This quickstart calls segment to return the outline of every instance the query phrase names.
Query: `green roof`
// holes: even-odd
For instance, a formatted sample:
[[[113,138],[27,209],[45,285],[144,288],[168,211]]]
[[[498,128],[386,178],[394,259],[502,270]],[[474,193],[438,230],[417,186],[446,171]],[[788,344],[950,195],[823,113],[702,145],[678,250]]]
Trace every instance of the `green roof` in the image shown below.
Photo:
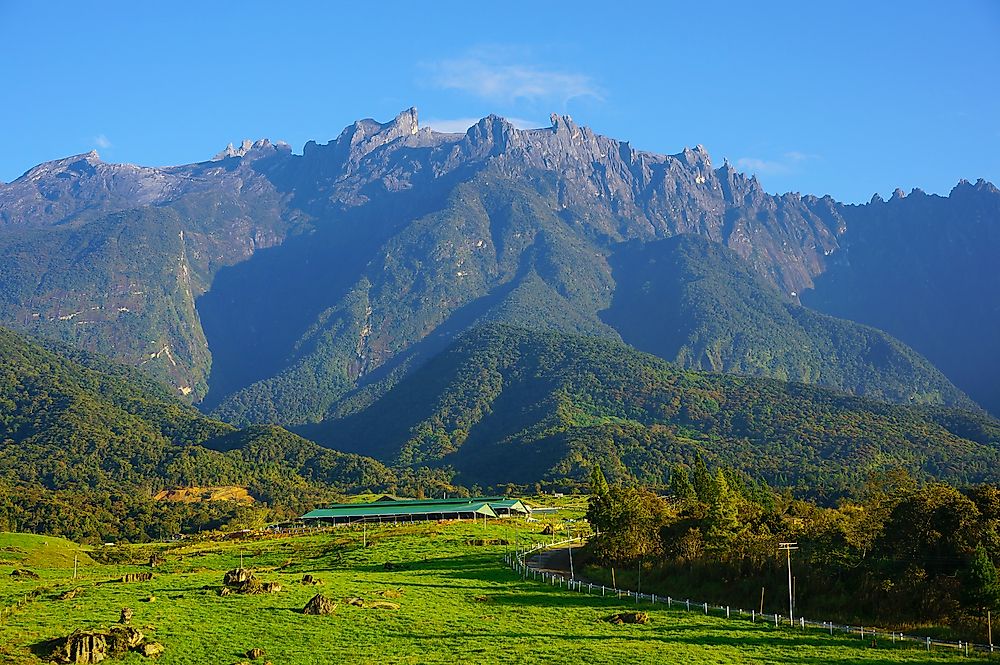
[[[372,503],[347,503],[331,504],[326,507],[331,509],[340,508],[356,508],[360,506],[391,506],[410,507],[423,505],[446,506],[487,503],[493,505],[508,507],[521,501],[498,496],[492,497],[457,497],[441,499],[390,499],[388,495],[384,495]]]
[[[492,508],[504,508],[513,511],[528,513],[532,510],[518,499],[511,499],[493,500],[491,499],[487,501]]]
[[[434,502],[412,501],[344,504],[340,504],[327,508],[314,510],[302,516],[302,519],[318,519],[384,517],[415,515],[472,513],[494,517],[498,517],[488,503],[464,501],[460,502]]]

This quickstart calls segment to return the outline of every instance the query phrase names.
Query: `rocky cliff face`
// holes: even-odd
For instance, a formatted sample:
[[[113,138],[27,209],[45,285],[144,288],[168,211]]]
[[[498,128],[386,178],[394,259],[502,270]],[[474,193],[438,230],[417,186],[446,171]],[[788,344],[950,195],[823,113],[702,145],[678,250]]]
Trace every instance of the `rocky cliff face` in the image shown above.
[[[307,143],[301,156],[265,140],[227,147],[209,162],[166,168],[105,164],[93,153],[40,165],[0,190],[0,322],[66,339],[153,369],[181,391],[220,407],[224,415],[242,421],[302,422],[324,417],[342,396],[379,374],[401,371],[476,322],[501,320],[616,338],[619,333],[599,316],[611,305],[617,287],[609,259],[619,245],[694,233],[731,248],[761,278],[793,303],[833,266],[848,265],[854,223],[866,214],[825,197],[766,194],[759,183],[726,163],[717,168],[701,146],[670,155],[648,153],[580,126],[567,116],[552,115],[550,128],[520,130],[498,116],[487,116],[463,134],[439,133],[419,126],[416,109],[408,109],[387,123],[360,119],[327,144]],[[112,250],[99,249],[126,228],[132,240]],[[88,260],[95,268],[82,274],[77,267]]]

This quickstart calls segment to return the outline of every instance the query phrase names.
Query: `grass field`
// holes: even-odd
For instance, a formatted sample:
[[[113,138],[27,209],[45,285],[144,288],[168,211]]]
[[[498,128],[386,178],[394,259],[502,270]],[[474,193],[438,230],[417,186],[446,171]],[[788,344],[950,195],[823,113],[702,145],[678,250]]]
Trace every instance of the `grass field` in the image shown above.
[[[38,597],[12,612],[0,626],[0,663],[38,663],[38,645],[80,627],[104,628],[116,621],[123,605],[134,609],[133,624],[166,647],[161,663],[238,663],[250,647],[263,648],[274,665],[298,663],[397,663],[478,662],[823,663],[970,662],[956,654],[882,645],[874,649],[857,639],[799,632],[656,607],[648,625],[613,625],[604,620],[615,611],[636,609],[633,603],[577,593],[517,577],[502,561],[507,544],[475,545],[475,540],[541,541],[541,524],[505,521],[489,523],[434,523],[393,527],[346,528],[310,535],[251,542],[211,542],[137,546],[114,550],[131,561],[113,564],[97,563],[67,540],[0,533],[0,605],[8,606],[34,589],[44,589]],[[239,566],[242,553],[245,568],[253,568],[261,580],[282,582],[281,593],[253,596],[218,596],[224,571]],[[330,616],[304,616],[300,610],[317,591],[340,603]],[[149,572],[148,557],[155,551],[166,559],[148,583],[109,582],[127,572]],[[343,603],[349,595],[379,601],[387,590],[400,609],[364,609]],[[11,569],[30,565],[41,579],[11,579]],[[84,593],[71,600],[58,600],[59,592],[81,586]],[[323,586],[303,586],[299,580],[307,572],[324,581]],[[81,579],[72,580],[73,554],[81,557]],[[146,660],[134,654],[118,662],[137,663]],[[107,560],[96,551],[93,559]]]

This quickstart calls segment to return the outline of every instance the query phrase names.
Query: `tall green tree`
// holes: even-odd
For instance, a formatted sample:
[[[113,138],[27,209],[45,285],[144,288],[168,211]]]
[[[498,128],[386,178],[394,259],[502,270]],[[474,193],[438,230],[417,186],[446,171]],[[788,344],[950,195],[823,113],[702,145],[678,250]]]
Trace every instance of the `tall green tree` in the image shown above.
[[[716,487],[714,480],[707,467],[702,457],[698,455],[695,461],[692,480],[695,492],[699,501],[706,504],[711,505],[715,495]]]
[[[611,527],[614,509],[610,488],[599,464],[595,464],[591,470],[590,479],[590,496],[588,504],[587,518],[591,525],[599,531],[606,531]]]
[[[1000,576],[984,545],[980,544],[976,549],[973,555],[968,568],[963,576],[963,593],[965,604],[981,615],[985,615],[987,611],[997,611],[1000,607]]]
[[[737,532],[739,528],[739,497],[730,487],[724,472],[720,469],[716,474],[714,481],[713,499],[709,508],[707,537],[710,545],[721,545],[727,543]]]
[[[686,467],[682,465],[677,465],[673,470],[670,477],[669,491],[682,507],[688,505],[697,499],[697,494]]]

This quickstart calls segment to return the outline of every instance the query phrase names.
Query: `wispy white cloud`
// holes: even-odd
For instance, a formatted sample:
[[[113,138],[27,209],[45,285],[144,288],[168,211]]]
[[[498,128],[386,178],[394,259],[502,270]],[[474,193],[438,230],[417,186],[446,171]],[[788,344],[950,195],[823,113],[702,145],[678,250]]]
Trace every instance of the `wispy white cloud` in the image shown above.
[[[464,133],[472,126],[478,122],[481,118],[466,117],[464,118],[441,119],[437,118],[425,119],[421,121],[422,125],[433,129],[439,132],[454,133]],[[521,118],[505,117],[509,122],[519,129],[527,129],[547,126],[547,124]]]
[[[796,171],[801,164],[817,158],[817,156],[797,151],[789,151],[782,154],[778,159],[766,159],[755,157],[742,157],[736,160],[736,166],[741,170],[764,175],[785,174]]]
[[[520,101],[565,103],[572,99],[586,97],[603,100],[602,92],[596,82],[589,76],[579,73],[546,68],[517,59],[508,49],[495,49],[488,51],[478,51],[459,58],[442,60],[424,64],[430,75],[429,83],[438,88],[461,91],[492,102],[512,103]]]
[[[111,148],[112,144],[105,134],[100,134],[93,138],[93,143],[97,148],[106,149]]]

